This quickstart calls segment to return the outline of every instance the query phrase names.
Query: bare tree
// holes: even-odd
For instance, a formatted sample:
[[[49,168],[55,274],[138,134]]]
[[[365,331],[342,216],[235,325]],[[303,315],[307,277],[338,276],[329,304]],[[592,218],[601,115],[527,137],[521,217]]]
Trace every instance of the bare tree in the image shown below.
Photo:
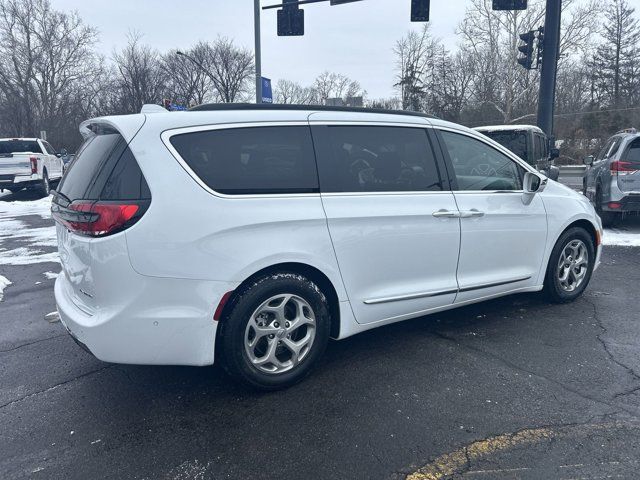
[[[140,44],[141,35],[135,32],[130,34],[127,46],[119,52],[114,52],[113,59],[115,66],[115,81],[118,99],[121,106],[121,113],[131,113],[138,112],[145,103],[160,103],[166,91],[167,76],[165,71],[162,67],[160,54],[149,46]]]
[[[544,0],[530,0],[527,11],[514,11],[498,12],[493,10],[491,0],[472,0],[465,17],[458,29],[463,41],[461,51],[474,59],[476,76],[473,82],[475,101],[478,105],[488,105],[499,115],[505,124],[519,120],[518,116],[527,116],[534,111],[537,98],[538,72],[528,72],[517,65],[519,34],[534,30],[542,25],[544,17]],[[576,0],[564,0],[563,5],[563,20],[561,44],[561,64],[573,56],[583,54],[588,44],[587,40],[596,28],[597,2],[593,1],[581,3]]]
[[[184,52],[186,56],[177,54],[177,50],[170,51],[162,57],[162,66],[167,77],[167,94],[170,99],[185,106],[190,106],[219,101],[219,97],[209,74],[201,66],[206,62],[209,46],[201,42]]]
[[[339,98],[345,100],[349,97],[364,96],[365,93],[358,82],[349,78],[346,75],[325,71],[316,78],[313,86],[316,96],[315,100],[319,104],[325,104],[329,98]]]
[[[313,87],[305,87],[296,82],[284,79],[281,79],[276,82],[274,92],[274,103],[283,104],[311,104],[316,103],[317,95]]]
[[[101,73],[102,63],[92,50],[98,36],[96,30],[85,25],[75,12],[67,13],[53,10],[48,0],[2,0],[0,4],[0,90],[3,103],[1,113],[3,130],[18,135],[37,135],[40,130],[47,130],[53,143],[59,141],[63,130],[59,127],[61,123],[75,120],[74,112],[85,109],[86,96],[84,92],[86,83]]]
[[[211,44],[199,44],[203,57],[203,65],[221,102],[230,103],[239,101],[251,93],[251,78],[254,73],[254,65],[253,54],[248,49],[237,47],[231,39],[221,37]]]

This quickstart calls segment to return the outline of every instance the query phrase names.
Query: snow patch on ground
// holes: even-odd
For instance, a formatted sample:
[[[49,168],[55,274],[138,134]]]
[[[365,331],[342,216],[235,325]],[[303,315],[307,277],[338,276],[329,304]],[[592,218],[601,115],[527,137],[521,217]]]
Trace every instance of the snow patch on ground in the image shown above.
[[[619,246],[640,247],[640,230],[638,231],[617,229],[608,229],[604,231],[603,241],[603,245],[614,246]]]
[[[57,273],[48,271],[43,273],[43,275],[48,279],[55,279],[58,277],[59,273]]]
[[[44,219],[50,219],[51,197],[41,199],[28,201],[20,201],[0,202],[0,265],[23,265],[47,262],[59,262],[59,257],[57,251],[51,252],[45,252],[43,247],[55,248],[57,244],[55,225],[45,227],[29,228],[28,224],[19,218],[34,215],[39,216]],[[20,241],[19,246],[10,249],[2,243],[9,238]]]
[[[0,275],[0,301],[4,300],[3,299],[3,292],[6,287],[12,284],[11,280],[10,282],[5,276]]]

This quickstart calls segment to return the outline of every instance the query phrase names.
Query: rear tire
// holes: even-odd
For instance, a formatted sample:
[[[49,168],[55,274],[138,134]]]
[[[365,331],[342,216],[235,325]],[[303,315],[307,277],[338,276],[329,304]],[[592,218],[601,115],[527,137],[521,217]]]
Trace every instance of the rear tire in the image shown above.
[[[234,295],[221,321],[220,330],[220,344],[222,365],[231,376],[245,385],[257,389],[270,391],[289,387],[307,376],[324,352],[329,339],[331,322],[327,300],[317,285],[302,275],[285,272],[280,272],[259,277]]]
[[[46,197],[50,195],[51,187],[47,172],[46,170],[43,170],[43,177],[39,185],[38,186],[37,190],[42,197]]]
[[[592,237],[585,229],[578,227],[569,229],[561,235],[553,249],[550,257],[545,278],[544,292],[551,302],[558,303],[566,303],[574,301],[582,294],[588,285],[593,271],[596,255]]]
[[[602,193],[600,188],[598,188],[596,194],[595,208],[597,213],[602,221],[603,227],[608,228],[614,226],[619,219],[619,214],[614,212],[604,211],[602,208],[603,199],[602,198]]]

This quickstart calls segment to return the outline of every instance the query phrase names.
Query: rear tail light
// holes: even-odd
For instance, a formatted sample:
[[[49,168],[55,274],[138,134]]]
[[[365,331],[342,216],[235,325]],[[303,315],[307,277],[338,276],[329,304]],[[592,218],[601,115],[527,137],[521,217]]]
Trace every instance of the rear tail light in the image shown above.
[[[619,160],[611,162],[610,166],[610,170],[613,175],[623,175],[632,174],[636,172],[640,169],[640,164],[633,162]]]
[[[126,202],[74,201],[65,208],[53,202],[52,207],[53,217],[71,231],[80,235],[95,237],[104,237],[121,231],[130,227],[140,219],[148,206],[147,202]]]
[[[609,208],[614,209],[620,209],[622,206],[622,204],[618,202],[609,202],[608,205]]]
[[[37,158],[35,157],[30,157],[30,162],[31,172],[32,174],[36,174],[37,172]]]

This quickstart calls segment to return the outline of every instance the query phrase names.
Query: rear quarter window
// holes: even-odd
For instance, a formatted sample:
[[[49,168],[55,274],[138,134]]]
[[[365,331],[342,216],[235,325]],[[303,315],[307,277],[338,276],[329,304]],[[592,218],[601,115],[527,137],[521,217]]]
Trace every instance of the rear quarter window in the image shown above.
[[[89,200],[97,200],[105,182],[99,182],[99,175],[105,165],[109,163],[113,166],[125,150],[126,142],[119,133],[111,133],[102,135],[96,135],[88,139],[81,147],[79,153],[70,165],[57,190],[71,201],[80,199]]]
[[[319,191],[314,151],[309,126],[283,126],[281,127],[255,127],[200,131],[174,135],[169,141],[195,175],[211,189],[224,194],[270,194],[315,193]]]
[[[78,200],[148,200],[152,198],[148,185],[136,160],[123,137],[118,133],[113,131],[109,133],[96,135],[87,140],[81,147],[78,154],[70,165],[57,190],[71,201]]]

